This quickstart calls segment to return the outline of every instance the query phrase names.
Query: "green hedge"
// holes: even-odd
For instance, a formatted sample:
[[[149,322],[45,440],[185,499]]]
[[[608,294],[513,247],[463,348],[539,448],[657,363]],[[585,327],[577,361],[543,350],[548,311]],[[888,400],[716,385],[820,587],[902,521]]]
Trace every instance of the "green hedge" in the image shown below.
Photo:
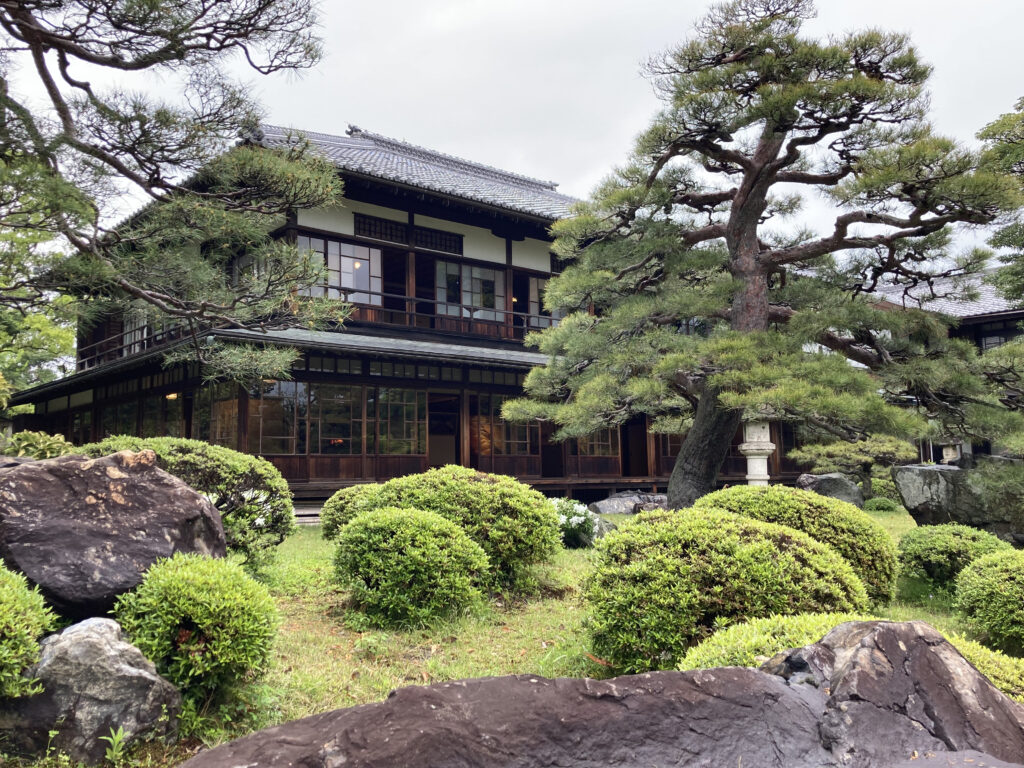
[[[114,610],[117,619],[130,639],[170,682],[178,687],[186,698],[194,702],[207,700],[245,679],[259,675],[266,669],[279,622],[277,608],[266,587],[247,575],[241,567],[224,559],[215,559],[195,554],[178,553],[171,558],[159,561],[149,569],[138,588],[119,597]]]
[[[988,645],[1015,655],[1024,655],[1024,551],[1012,549],[993,553],[976,560],[961,571],[955,582],[955,607],[973,631],[979,634]]]
[[[351,592],[353,600],[364,613],[381,626],[417,626],[460,612],[482,599],[479,584],[486,582],[489,563],[482,549],[456,524],[434,513],[410,509],[384,508],[359,514],[339,532],[335,562],[338,581]]]
[[[891,602],[895,594],[898,569],[895,543],[886,530],[869,516],[852,504],[811,492],[783,486],[737,486],[709,494],[697,500],[693,508],[720,508],[755,519],[788,526],[804,532],[813,538],[832,547],[848,561],[863,582],[872,601],[884,604]]]
[[[30,588],[25,577],[6,568],[0,560],[0,698],[23,696],[38,692],[38,683],[24,676],[25,670],[39,660],[39,639],[54,628],[55,617],[36,588]]]
[[[473,541],[480,545],[489,559],[496,582],[500,585],[521,586],[529,582],[529,567],[547,560],[560,548],[560,532],[557,515],[549,501],[540,493],[510,477],[479,472],[472,469],[452,465],[394,479],[375,486],[358,486],[359,490],[343,489],[327,501],[327,535],[337,536],[347,522],[360,512],[375,508],[392,507],[412,509],[435,513],[461,526]]]
[[[228,548],[242,554],[251,568],[258,568],[277,545],[295,530],[295,520],[290,489],[280,472],[269,462],[261,458],[201,441],[176,438],[140,438],[128,436],[114,436],[99,442],[85,445],[79,450],[89,456],[98,457],[124,450],[138,451],[148,449],[155,451],[158,466],[208,497],[222,516]]]
[[[903,574],[921,579],[942,590],[952,590],[957,576],[966,566],[984,556],[996,552],[1013,550],[1010,544],[987,532],[959,524],[918,526],[904,534],[899,543],[899,555]]]
[[[590,613],[587,623],[594,653],[620,671],[637,672],[674,667],[690,647],[723,626],[762,615],[862,610],[868,605],[864,586],[848,563],[831,548],[794,529],[741,517],[723,510],[703,509],[643,514],[597,542],[595,566],[584,590]]]

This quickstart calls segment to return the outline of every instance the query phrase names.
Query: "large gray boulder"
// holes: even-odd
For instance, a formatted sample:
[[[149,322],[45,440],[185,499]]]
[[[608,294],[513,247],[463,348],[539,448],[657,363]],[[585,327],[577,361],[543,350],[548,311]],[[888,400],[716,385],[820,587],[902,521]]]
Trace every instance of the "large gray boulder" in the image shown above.
[[[96,459],[73,456],[24,463],[0,470],[0,558],[11,568],[24,574],[63,615],[76,619],[107,614],[117,596],[137,586],[146,570],[157,560],[183,551],[221,557],[225,555],[225,537],[219,513],[208,500],[175,477],[158,468],[153,451],[123,452]]]
[[[892,468],[892,477],[903,504],[918,525],[930,525],[957,523],[985,530],[1019,546],[1024,545],[1024,517],[1020,509],[1011,506],[997,507],[986,505],[972,479],[972,470],[946,465],[909,465]]]
[[[0,701],[0,743],[4,748],[28,755],[39,755],[51,748],[67,753],[73,760],[93,764],[102,761],[108,743],[100,739],[118,728],[123,730],[126,745],[139,740],[172,739],[176,736],[181,702],[180,694],[172,684],[157,674],[155,667],[137,648],[123,641],[120,626],[114,620],[93,618],[71,626],[60,633],[46,638],[41,645],[41,661],[28,672],[42,682],[43,692],[34,696]]]
[[[203,753],[183,764],[182,768],[335,768],[445,767],[522,768],[542,765],[597,768],[614,765],[671,766],[757,766],[761,768],[876,768],[930,755],[949,753],[952,759],[1002,760],[1015,765],[1024,759],[1024,708],[1002,695],[929,626],[919,623],[860,622],[840,626],[820,643],[775,657],[765,671],[745,668],[657,672],[602,681],[521,676],[479,679],[395,690],[385,702],[334,711],[275,727]]]
[[[881,766],[926,753],[975,750],[1009,762],[1024,762],[1024,707],[1003,695],[933,628],[921,621],[899,623],[875,621],[846,623],[835,628],[817,644],[778,655],[761,666],[763,670],[794,682],[808,684],[828,693],[819,723],[822,742],[834,756],[853,755],[850,765]]]
[[[861,488],[842,473],[832,473],[817,475],[804,473],[796,479],[796,486],[801,489],[811,491],[821,495],[836,498],[855,505],[859,508],[863,508],[864,498]]]
[[[667,508],[667,495],[641,492],[642,491],[620,491],[603,500],[589,504],[588,508],[593,512],[599,514],[635,514],[642,511]]]

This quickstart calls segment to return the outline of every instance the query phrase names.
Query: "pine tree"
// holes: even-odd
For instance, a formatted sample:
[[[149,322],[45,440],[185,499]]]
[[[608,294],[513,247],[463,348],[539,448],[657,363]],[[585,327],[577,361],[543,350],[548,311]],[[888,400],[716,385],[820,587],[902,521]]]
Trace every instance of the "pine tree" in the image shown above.
[[[506,404],[505,418],[553,420],[561,438],[577,437],[646,413],[659,431],[686,432],[668,487],[670,505],[681,508],[710,490],[743,416],[790,420],[819,435],[853,440],[872,431],[906,435],[924,428],[909,404],[949,430],[968,430],[975,411],[992,405],[991,393],[976,373],[976,354],[969,344],[949,339],[942,318],[892,298],[880,301],[878,288],[904,285],[908,297],[934,293],[938,278],[964,278],[983,266],[986,253],[952,254],[950,228],[953,224],[984,225],[1017,204],[1016,184],[996,170],[980,168],[978,155],[933,132],[925,120],[928,71],[906,36],[871,30],[816,41],[800,34],[803,23],[815,13],[811,0],[736,0],[715,6],[697,26],[695,37],[649,63],[649,72],[665,106],[638,140],[632,156],[575,213],[555,226],[556,250],[570,265],[547,288],[546,303],[567,313],[560,325],[530,338],[552,361],[528,376],[525,398]],[[837,213],[824,235],[797,226],[802,200],[812,191],[826,195]]]
[[[269,150],[259,146],[259,110],[244,85],[231,75],[232,61],[245,63],[260,74],[308,68],[321,58],[313,0],[73,0],[58,2],[0,0],[0,263],[0,306],[22,312],[50,303],[57,292],[73,297],[91,313],[132,311],[145,314],[152,324],[181,324],[198,339],[210,325],[272,328],[342,318],[337,303],[294,301],[295,291],[318,277],[316,269],[272,236],[292,210],[330,204],[340,196],[340,180],[331,162],[313,155],[299,136],[288,149]],[[242,272],[231,267],[241,254],[258,267]],[[224,353],[196,344],[195,353]],[[126,220],[128,210],[143,208]]]

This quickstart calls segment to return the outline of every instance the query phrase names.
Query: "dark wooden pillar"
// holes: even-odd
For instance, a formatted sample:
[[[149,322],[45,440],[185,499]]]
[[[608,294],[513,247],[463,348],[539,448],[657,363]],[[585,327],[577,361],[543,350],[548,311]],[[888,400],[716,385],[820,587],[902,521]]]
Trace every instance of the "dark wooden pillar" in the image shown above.
[[[459,434],[460,446],[459,457],[461,466],[471,467],[470,446],[470,410],[469,391],[463,387],[461,394],[459,428]]]

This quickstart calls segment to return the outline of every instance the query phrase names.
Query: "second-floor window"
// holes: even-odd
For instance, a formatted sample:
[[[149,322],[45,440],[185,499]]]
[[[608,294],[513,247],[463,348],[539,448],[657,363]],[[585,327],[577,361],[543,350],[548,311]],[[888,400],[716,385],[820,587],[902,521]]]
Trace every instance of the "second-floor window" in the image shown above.
[[[505,304],[506,298],[504,270],[446,261],[438,261],[436,265],[436,289],[437,313],[442,315],[500,322],[505,322]]]
[[[312,286],[303,293],[312,296],[327,296],[331,298],[341,298],[359,304],[381,305],[382,284],[381,249],[356,245],[326,238],[301,235],[296,239],[300,253],[309,253],[315,263],[324,270],[324,282],[320,285]]]

